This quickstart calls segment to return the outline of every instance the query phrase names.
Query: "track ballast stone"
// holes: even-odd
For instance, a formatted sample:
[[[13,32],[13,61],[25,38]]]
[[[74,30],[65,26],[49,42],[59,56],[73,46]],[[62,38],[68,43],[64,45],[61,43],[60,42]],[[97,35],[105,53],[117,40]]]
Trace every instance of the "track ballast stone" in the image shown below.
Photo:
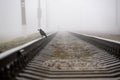
[[[42,54],[40,55],[48,54],[49,58],[48,60],[44,61],[42,66],[47,67],[52,70],[94,70],[105,69],[103,68],[107,65],[104,64],[104,60],[101,60],[100,56],[101,57],[105,54],[107,53],[105,52],[101,50],[100,50],[92,45],[79,39],[78,38],[67,33],[60,33],[58,34],[57,34],[55,38],[47,45],[43,51],[41,51]]]

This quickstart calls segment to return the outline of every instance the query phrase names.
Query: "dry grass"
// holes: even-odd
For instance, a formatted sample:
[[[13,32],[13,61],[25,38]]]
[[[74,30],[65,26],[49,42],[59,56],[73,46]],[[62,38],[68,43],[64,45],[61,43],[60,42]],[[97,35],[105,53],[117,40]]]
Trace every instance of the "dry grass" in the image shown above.
[[[18,46],[26,43],[35,39],[39,38],[41,36],[37,33],[33,34],[32,34],[25,37],[20,37],[10,41],[2,43],[0,43],[0,53],[4,52],[5,51]]]
[[[109,39],[120,41],[120,34],[115,34],[103,33],[99,33],[95,32],[97,33],[94,33],[90,32],[92,33],[88,32],[82,32],[82,33],[90,35],[96,36]]]

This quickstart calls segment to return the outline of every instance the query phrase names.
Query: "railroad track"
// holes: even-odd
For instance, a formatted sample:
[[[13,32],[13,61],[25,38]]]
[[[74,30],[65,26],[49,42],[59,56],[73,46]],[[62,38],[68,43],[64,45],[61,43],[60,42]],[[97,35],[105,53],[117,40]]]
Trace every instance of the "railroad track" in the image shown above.
[[[52,35],[47,38],[49,39],[43,39],[36,42],[35,43],[33,48],[33,43],[31,47],[32,50],[30,52],[30,45],[27,47],[20,49],[13,53],[17,55],[17,63],[15,59],[14,59],[8,63],[5,60],[10,60],[10,58],[8,59],[8,56],[0,60],[1,68],[1,76],[0,78],[3,80],[11,80],[15,79],[20,80],[120,80],[120,62],[119,58],[120,48],[120,43],[103,39],[101,39],[97,37],[75,33],[66,33],[62,34],[57,34],[55,37],[55,34]],[[3,65],[1,65],[5,62],[6,62],[3,67]],[[14,66],[15,70],[14,70],[12,66]],[[7,75],[7,77],[5,76],[3,75]],[[12,53],[11,56],[13,56]],[[44,46],[44,50],[43,48]],[[9,63],[9,67],[8,65]],[[16,75],[15,73],[16,71]]]

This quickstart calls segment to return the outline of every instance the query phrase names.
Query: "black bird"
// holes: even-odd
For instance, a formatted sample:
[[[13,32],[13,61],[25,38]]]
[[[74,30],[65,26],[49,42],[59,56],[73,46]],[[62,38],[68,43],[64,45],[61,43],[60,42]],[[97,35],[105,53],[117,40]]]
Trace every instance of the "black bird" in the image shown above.
[[[47,39],[47,36],[45,32],[41,29],[38,29],[38,30],[42,36],[43,37],[44,35]]]

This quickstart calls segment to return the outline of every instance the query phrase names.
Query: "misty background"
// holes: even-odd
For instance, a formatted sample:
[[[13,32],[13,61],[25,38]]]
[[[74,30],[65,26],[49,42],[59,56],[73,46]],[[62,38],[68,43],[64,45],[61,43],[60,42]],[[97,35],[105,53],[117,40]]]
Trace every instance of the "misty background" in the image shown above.
[[[79,31],[92,32],[96,32],[114,34],[120,34],[120,0],[39,0],[23,0],[25,3],[24,2],[25,14],[23,17],[21,7],[22,7],[21,2],[22,0],[5,0],[0,0],[0,42],[2,42],[14,39],[17,37],[24,36],[26,36],[33,33],[38,33],[37,29],[40,28],[44,29],[46,32],[63,31],[76,31],[81,32]],[[22,24],[22,18],[25,17],[26,21],[26,23],[24,24]],[[39,24],[40,22],[40,26]]]
[[[49,24],[52,28],[52,26],[57,27],[62,30],[78,30],[89,31],[93,31],[109,33],[119,33],[120,29],[120,0],[49,0],[49,13],[50,18],[47,20],[49,20]]]

